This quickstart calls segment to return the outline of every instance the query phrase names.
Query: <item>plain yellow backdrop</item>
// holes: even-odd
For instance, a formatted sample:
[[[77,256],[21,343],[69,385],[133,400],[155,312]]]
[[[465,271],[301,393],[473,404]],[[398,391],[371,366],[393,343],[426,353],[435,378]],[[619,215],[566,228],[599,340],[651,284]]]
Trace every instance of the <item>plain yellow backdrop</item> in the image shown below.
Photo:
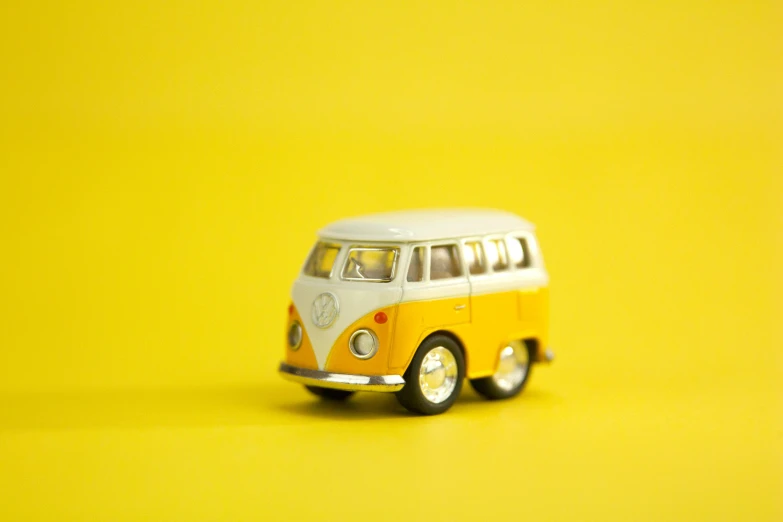
[[[774,2],[49,2],[15,2],[0,4],[0,518],[7,520],[656,520],[783,520],[783,251],[783,48],[781,7]],[[277,376],[290,285],[319,227],[334,219],[370,212],[434,206],[490,206],[514,211],[537,223],[551,278],[551,340],[559,358],[552,366],[535,369],[529,388],[518,400],[488,403],[468,390],[448,414],[425,419],[406,415],[391,396],[363,394],[340,406],[322,404]]]

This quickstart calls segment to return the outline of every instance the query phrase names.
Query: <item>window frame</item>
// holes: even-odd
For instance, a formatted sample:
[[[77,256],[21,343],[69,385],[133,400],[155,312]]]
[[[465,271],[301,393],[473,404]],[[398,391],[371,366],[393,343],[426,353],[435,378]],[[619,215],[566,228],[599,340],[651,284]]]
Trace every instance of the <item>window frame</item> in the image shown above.
[[[492,274],[506,274],[514,271],[514,266],[511,264],[508,247],[507,238],[509,234],[489,234],[482,237],[482,242],[485,249],[485,255],[487,258],[487,265],[488,271],[485,273]],[[489,263],[489,257],[487,253],[490,241],[495,241],[498,240],[502,243],[505,250],[506,258],[508,264],[506,268],[496,270],[493,264]]]
[[[392,244],[388,245],[374,244],[353,244],[345,246],[345,253],[342,260],[342,267],[339,274],[339,280],[352,283],[360,282],[369,283],[390,283],[394,281],[398,274],[397,269],[401,252],[401,246]],[[367,278],[351,278],[344,275],[350,260],[351,251],[392,251],[394,254],[389,279]]]
[[[478,279],[486,277],[492,274],[492,268],[489,264],[486,252],[486,247],[483,236],[468,236],[460,239],[459,241],[461,249],[461,254],[463,258],[463,262],[466,276],[473,279]],[[479,274],[471,274],[464,255],[464,249],[467,248],[467,243],[479,243],[481,246],[485,271]]]
[[[535,243],[535,240],[531,234],[522,232],[512,232],[506,235],[506,248],[509,254],[509,262],[511,263],[510,249],[509,246],[511,240],[523,240],[525,244],[523,247],[523,252],[527,257],[527,266],[518,267],[515,263],[510,264],[510,265],[514,271],[524,271],[529,270],[538,266]]]
[[[516,231],[508,234],[508,236],[513,238],[516,237],[525,239],[530,260],[528,267],[516,268],[516,270],[523,271],[534,269],[544,269],[545,267],[544,262],[536,234],[532,231]]]
[[[430,243],[427,247],[428,255],[427,274],[429,283],[440,283],[457,280],[461,278],[466,278],[466,266],[464,256],[462,250],[462,245],[460,239],[455,239],[451,240],[446,240]],[[439,247],[441,246],[455,246],[457,251],[457,257],[459,258],[460,266],[460,274],[446,278],[434,279],[431,278],[431,249],[434,247]]]
[[[405,276],[401,277],[402,285],[419,288],[419,287],[446,286],[456,283],[464,283],[468,281],[467,268],[463,251],[463,238],[454,238],[442,240],[419,242],[413,242],[409,243],[406,264],[404,271]],[[456,247],[460,265],[460,272],[457,276],[446,278],[433,280],[431,277],[431,249],[434,247],[452,245]],[[421,281],[407,281],[407,275],[414,250],[418,247],[424,248],[423,272]],[[486,273],[480,276],[486,276]]]
[[[429,282],[429,275],[430,252],[428,244],[418,243],[412,243],[409,247],[409,254],[407,257],[407,263],[404,271],[405,275],[402,282],[406,285],[417,285]],[[417,248],[421,248],[424,252],[422,263],[422,278],[418,281],[410,281],[407,279],[414,253]]]

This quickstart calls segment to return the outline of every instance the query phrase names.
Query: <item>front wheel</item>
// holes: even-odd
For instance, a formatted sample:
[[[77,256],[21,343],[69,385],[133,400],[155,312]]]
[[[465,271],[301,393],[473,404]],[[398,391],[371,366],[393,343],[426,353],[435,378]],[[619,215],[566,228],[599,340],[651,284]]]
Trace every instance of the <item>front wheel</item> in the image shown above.
[[[309,385],[305,385],[305,388],[310,392],[315,395],[328,400],[339,401],[346,400],[356,392],[345,390],[335,389]]]
[[[488,377],[470,380],[470,382],[475,391],[487,398],[493,400],[509,398],[518,395],[524,387],[531,372],[531,352],[526,344],[521,341],[513,341],[500,350],[496,372]]]
[[[430,415],[443,413],[451,407],[460,393],[465,373],[464,357],[458,344],[450,337],[443,335],[435,335],[426,339],[419,347],[404,376],[406,385],[396,393],[398,401],[408,410],[419,414]]]

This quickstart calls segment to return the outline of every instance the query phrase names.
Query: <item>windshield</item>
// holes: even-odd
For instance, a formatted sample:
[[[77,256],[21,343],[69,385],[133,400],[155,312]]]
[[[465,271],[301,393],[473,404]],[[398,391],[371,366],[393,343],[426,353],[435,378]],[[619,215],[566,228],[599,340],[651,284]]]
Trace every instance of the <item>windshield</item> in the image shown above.
[[[312,251],[305,265],[304,273],[309,276],[324,278],[330,278],[335,261],[340,249],[340,245],[323,242],[318,242]]]
[[[394,278],[399,250],[398,248],[363,246],[354,246],[349,250],[342,273],[342,279],[350,281],[383,282],[389,282]]]

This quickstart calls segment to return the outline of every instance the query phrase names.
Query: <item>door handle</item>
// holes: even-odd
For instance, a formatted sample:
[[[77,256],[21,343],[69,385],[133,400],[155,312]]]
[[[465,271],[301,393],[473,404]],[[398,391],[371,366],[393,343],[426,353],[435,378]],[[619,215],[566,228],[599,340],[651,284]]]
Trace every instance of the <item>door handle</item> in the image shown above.
[[[459,304],[454,306],[454,310],[457,311],[462,310],[466,308],[466,305],[464,304]]]

